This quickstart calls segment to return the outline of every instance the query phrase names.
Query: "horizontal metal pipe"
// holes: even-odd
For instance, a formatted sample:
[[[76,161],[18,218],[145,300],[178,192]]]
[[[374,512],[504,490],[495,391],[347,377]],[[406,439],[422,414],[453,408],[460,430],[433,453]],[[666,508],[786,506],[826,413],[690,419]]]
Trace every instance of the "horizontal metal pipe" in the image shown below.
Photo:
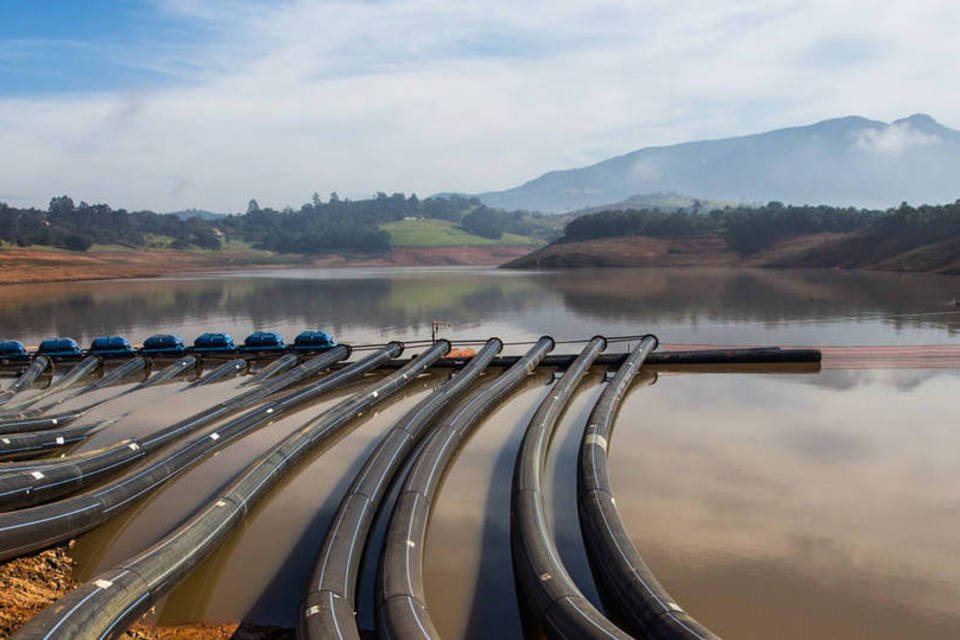
[[[598,587],[614,621],[632,636],[654,640],[720,640],[684,611],[660,584],[635,548],[617,510],[608,474],[606,462],[616,414],[631,383],[656,345],[656,338],[643,339],[630,354],[601,394],[589,416],[581,441],[578,462],[578,513],[586,551]]]
[[[529,423],[518,453],[512,481],[510,526],[514,573],[519,594],[536,624],[552,640],[571,638],[586,640],[630,640],[630,636],[606,618],[582,593],[565,568],[548,525],[544,494],[542,483],[550,445],[560,418],[586,373],[606,345],[603,338],[597,337],[588,344],[543,400]]]
[[[323,541],[302,607],[297,632],[300,639],[317,640],[331,638],[360,638],[355,615],[355,595],[361,558],[372,526],[388,488],[410,453],[423,439],[437,415],[469,389],[502,347],[502,342],[496,338],[488,341],[470,362],[398,420],[386,433],[354,479],[341,501]]]
[[[183,524],[144,552],[83,584],[27,623],[13,637],[21,640],[60,637],[88,640],[117,637],[167,591],[182,580],[202,560],[218,547],[255,504],[265,495],[294,464],[331,440],[349,423],[402,388],[450,349],[449,343],[441,340],[406,367],[323,413],[270,449],[251,464],[223,491]]]
[[[35,505],[76,492],[119,472],[150,455],[171,441],[199,431],[223,418],[255,405],[268,397],[349,355],[349,348],[331,351],[281,380],[233,398],[151,434],[138,439],[126,439],[101,449],[96,454],[66,456],[53,462],[43,464],[42,475],[38,477],[31,469],[7,473],[0,468],[0,511],[7,511]],[[259,410],[241,416],[223,425],[218,431],[222,446],[231,438],[235,438],[276,418],[279,414],[368,371],[383,361],[392,350],[383,350],[348,368],[339,371],[308,389],[296,391],[275,400]],[[206,436],[200,436],[199,441],[206,444]]]
[[[52,503],[0,514],[0,561],[69,539],[106,521],[164,483],[237,438],[274,421],[281,415],[370,371],[384,360],[399,354],[403,345],[393,343],[384,349],[356,363],[352,368],[339,371],[291,395],[249,412],[218,427],[216,431],[199,436],[186,442],[122,476],[94,489]],[[111,450],[123,462],[122,451]],[[52,471],[48,467],[42,472],[45,476]],[[78,467],[82,466],[82,460],[77,462]]]
[[[442,479],[471,430],[488,411],[535,369],[542,359],[554,346],[553,338],[543,337],[518,362],[494,380],[482,387],[450,415],[440,422],[423,444],[404,483],[388,527],[380,567],[377,592],[378,614],[378,636],[387,640],[440,638],[425,602],[422,571],[427,528],[432,506]]]

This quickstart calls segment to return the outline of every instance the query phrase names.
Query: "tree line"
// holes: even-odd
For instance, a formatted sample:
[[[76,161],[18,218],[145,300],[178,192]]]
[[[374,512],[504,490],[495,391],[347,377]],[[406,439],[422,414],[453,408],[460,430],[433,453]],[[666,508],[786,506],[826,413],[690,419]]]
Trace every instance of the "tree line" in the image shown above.
[[[773,202],[757,207],[729,207],[704,213],[685,211],[670,213],[654,210],[619,210],[594,213],[578,217],[566,225],[562,242],[626,236],[645,236],[667,238],[703,235],[718,235],[723,237],[731,248],[742,254],[750,254],[777,242],[801,235],[829,232],[844,232],[867,230],[921,234],[935,239],[951,233],[960,233],[960,200],[952,204],[912,206],[904,202],[897,208],[876,210],[822,206],[799,206]]]
[[[476,199],[456,195],[423,199],[398,193],[390,195],[380,192],[373,198],[351,201],[332,193],[325,202],[317,193],[297,210],[289,207],[279,210],[261,206],[251,199],[246,213],[210,219],[195,216],[184,219],[178,215],[110,208],[107,204],[76,203],[68,196],[54,197],[46,210],[35,208],[14,208],[0,201],[0,241],[20,246],[44,245],[86,252],[93,244],[118,245],[135,248],[154,247],[220,249],[224,240],[235,239],[250,243],[257,248],[283,253],[314,254],[332,251],[382,252],[391,248],[389,235],[378,228],[381,224],[411,218],[432,218],[462,223],[481,230],[486,237],[499,237],[506,230],[516,231],[525,228],[517,216],[486,208]]]

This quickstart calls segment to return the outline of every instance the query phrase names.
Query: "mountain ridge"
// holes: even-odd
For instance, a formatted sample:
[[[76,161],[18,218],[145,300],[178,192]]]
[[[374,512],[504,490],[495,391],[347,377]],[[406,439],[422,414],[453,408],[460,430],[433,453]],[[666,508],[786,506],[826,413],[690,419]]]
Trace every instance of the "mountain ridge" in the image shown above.
[[[642,194],[665,192],[685,193],[703,199],[749,202],[776,200],[796,204],[823,204],[885,208],[907,201],[918,202],[950,202],[960,196],[960,132],[943,125],[927,114],[917,113],[888,123],[854,115],[740,136],[645,147],[580,168],[551,171],[511,189],[476,195],[487,206],[558,213],[612,204]]]

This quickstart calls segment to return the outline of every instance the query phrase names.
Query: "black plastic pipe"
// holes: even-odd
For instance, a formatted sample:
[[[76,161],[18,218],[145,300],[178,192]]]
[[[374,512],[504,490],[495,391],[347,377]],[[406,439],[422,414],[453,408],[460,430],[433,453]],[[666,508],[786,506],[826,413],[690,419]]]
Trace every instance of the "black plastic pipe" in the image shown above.
[[[227,362],[221,365],[206,375],[201,377],[187,386],[188,389],[222,381],[239,375],[243,375],[248,369],[249,365],[248,361],[242,358],[238,358]]]
[[[90,424],[63,427],[58,429],[11,434],[0,436],[0,460],[21,460],[41,455],[76,444],[83,441],[95,431],[103,426],[102,422]]]
[[[543,337],[515,364],[500,376],[482,387],[434,428],[418,454],[404,483],[389,524],[380,566],[378,585],[378,637],[388,640],[435,639],[440,637],[433,623],[425,601],[423,586],[423,566],[424,548],[431,509],[442,479],[471,430],[487,412],[536,368],[546,354],[553,349],[555,343],[551,337]]]
[[[4,411],[0,412],[0,417],[17,417],[18,412],[54,394],[76,385],[102,365],[102,361],[96,357],[87,357],[45,389],[18,403],[4,407]]]
[[[627,391],[648,355],[658,345],[655,337],[647,336],[629,355],[602,393],[591,412],[581,441],[578,465],[578,511],[583,538],[593,574],[612,618],[622,628],[635,637],[653,640],[718,640],[718,638],[682,609],[660,584],[633,545],[617,510],[607,470],[607,455],[616,415]]]
[[[222,492],[188,520],[147,550],[83,584],[27,623],[13,637],[21,640],[60,637],[82,640],[100,639],[117,637],[166,592],[185,578],[194,567],[220,545],[251,508],[259,502],[293,465],[336,437],[347,424],[403,387],[449,351],[450,343],[439,341],[404,368],[311,420],[254,461]]]
[[[218,427],[215,431],[196,437],[138,468],[99,487],[52,503],[0,514],[0,561],[69,539],[106,521],[164,483],[197,463],[232,440],[272,422],[285,411],[295,408],[368,372],[387,359],[399,354],[403,348],[400,343],[391,343],[388,347],[293,394],[285,398],[253,410]],[[127,461],[122,450],[109,450],[121,462]],[[42,472],[45,476],[61,469],[47,467]],[[86,477],[80,472],[71,481],[81,481]],[[80,459],[75,465],[82,468],[84,459]],[[132,442],[127,448],[134,450],[138,446]],[[56,486],[43,485],[55,491]]]
[[[266,381],[288,369],[296,364],[299,358],[297,354],[291,353],[287,353],[267,365],[261,369],[254,372],[249,380],[244,382],[244,385],[261,383]]]
[[[0,405],[4,405],[8,402],[20,392],[33,386],[50,364],[49,359],[44,356],[38,356],[32,360],[29,366],[19,377],[10,388],[0,393]]]
[[[202,364],[194,355],[186,355],[169,365],[138,385],[135,389],[141,389],[150,387],[168,382],[182,375],[192,369],[198,377],[202,368]]]
[[[502,342],[496,338],[488,341],[463,369],[456,372],[444,383],[396,422],[384,436],[356,476],[342,499],[322,544],[302,607],[297,633],[302,640],[360,638],[355,615],[355,597],[361,560],[375,516],[393,479],[405,463],[407,457],[426,435],[435,417],[470,388],[496,354],[502,349]]]
[[[13,420],[0,421],[0,435],[46,430],[68,425],[81,417],[86,412],[82,411],[74,411],[67,413],[59,414],[54,416],[42,417],[35,417]],[[0,465],[0,474],[4,468]]]
[[[351,351],[344,347],[329,352],[285,377],[234,398],[139,439],[128,439],[100,449],[96,453],[65,457],[43,465],[41,478],[30,469],[0,474],[0,512],[28,507],[79,491],[138,462],[175,439],[200,430],[229,415],[256,404],[272,394],[348,356]],[[390,356],[394,349],[383,349],[303,390],[293,392],[228,422],[219,429],[213,441],[223,439],[220,445],[276,419],[280,414],[370,370]],[[194,439],[202,449],[211,444],[205,434]]]
[[[550,445],[560,418],[588,370],[607,344],[601,336],[591,340],[541,403],[530,421],[519,450],[513,476],[511,502],[511,544],[515,577],[519,593],[538,629],[542,629],[548,638],[556,640],[571,638],[590,640],[612,639],[627,640],[631,637],[605,617],[582,593],[564,567],[548,524],[542,483]]]
[[[22,417],[40,416],[63,403],[85,394],[121,383],[131,376],[147,370],[147,360],[138,356],[129,360],[106,374],[100,379],[90,383],[82,388],[73,391],[54,401],[38,407],[33,406],[20,412],[17,416]],[[111,397],[105,398],[83,408],[83,412],[133,390],[131,389]]]

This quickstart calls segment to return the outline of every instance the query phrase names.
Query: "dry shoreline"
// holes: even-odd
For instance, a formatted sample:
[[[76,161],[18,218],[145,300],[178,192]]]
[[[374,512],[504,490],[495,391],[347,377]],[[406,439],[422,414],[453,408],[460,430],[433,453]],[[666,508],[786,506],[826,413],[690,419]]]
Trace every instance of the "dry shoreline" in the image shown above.
[[[344,255],[334,254],[314,257],[270,255],[260,253],[231,251],[200,253],[165,250],[119,250],[82,253],[44,249],[0,247],[0,285],[67,281],[145,278],[238,270],[299,267],[331,267],[480,266],[495,266],[519,258],[529,252],[530,248],[522,246],[464,246],[460,247],[401,247],[381,256]]]
[[[15,559],[0,565],[0,638],[6,639],[27,621],[36,615],[44,608],[77,586],[72,577],[74,562],[68,551],[70,545],[64,545]],[[137,640],[293,640],[295,631],[287,628],[262,626],[243,623],[205,623],[164,627],[152,626],[139,621],[121,637]]]

